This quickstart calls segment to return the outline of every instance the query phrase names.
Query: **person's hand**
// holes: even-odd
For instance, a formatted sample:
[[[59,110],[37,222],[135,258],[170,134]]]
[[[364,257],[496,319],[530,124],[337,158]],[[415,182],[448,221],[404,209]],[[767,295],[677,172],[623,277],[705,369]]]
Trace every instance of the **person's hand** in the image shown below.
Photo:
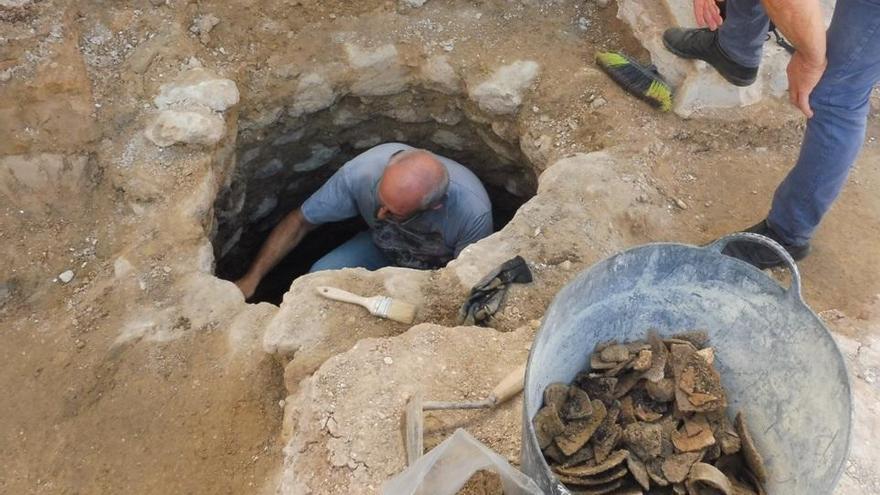
[[[246,300],[250,299],[253,295],[259,282],[258,280],[254,281],[250,277],[246,276],[239,279],[234,282],[235,284],[243,294]]]
[[[694,13],[698,26],[703,27],[707,27],[712,31],[714,31],[720,27],[723,21],[720,13],[720,9],[715,0],[693,0]]]
[[[810,95],[824,73],[827,63],[824,59],[820,61],[810,60],[799,51],[796,51],[792,57],[787,68],[787,72],[789,84],[789,97],[792,104],[802,111],[807,118],[811,118],[813,113],[810,107],[809,100]]]

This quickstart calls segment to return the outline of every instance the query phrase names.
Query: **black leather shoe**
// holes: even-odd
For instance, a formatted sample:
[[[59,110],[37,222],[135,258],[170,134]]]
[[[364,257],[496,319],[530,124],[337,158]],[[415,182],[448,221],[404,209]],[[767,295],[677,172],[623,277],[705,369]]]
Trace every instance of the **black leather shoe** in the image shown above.
[[[669,51],[682,58],[703,60],[715,68],[719,74],[732,84],[739,86],[748,86],[755,82],[758,69],[757,67],[746,67],[735,62],[729,58],[719,46],[717,40],[717,33],[704,28],[698,29],[670,28],[663,33],[663,43]]]
[[[752,242],[736,241],[728,244],[721,253],[749,263],[761,269],[776,267],[784,264],[784,260],[772,250],[766,246]],[[796,261],[801,260],[809,254],[811,245],[793,245],[785,243],[765,220],[764,220],[744,231],[762,235],[772,239],[781,245],[791,256]]]

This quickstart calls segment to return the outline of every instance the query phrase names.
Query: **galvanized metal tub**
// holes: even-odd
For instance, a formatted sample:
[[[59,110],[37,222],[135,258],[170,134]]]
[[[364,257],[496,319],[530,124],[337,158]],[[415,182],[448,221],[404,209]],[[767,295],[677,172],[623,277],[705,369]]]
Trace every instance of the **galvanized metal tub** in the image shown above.
[[[525,377],[522,468],[548,495],[570,494],[548,468],[538,445],[531,420],[542,405],[542,390],[552,382],[569,382],[587,366],[587,359],[597,343],[613,339],[623,341],[643,339],[648,329],[657,329],[662,336],[693,329],[706,330],[716,351],[716,364],[729,395],[730,411],[745,410],[756,444],[765,459],[770,477],[766,487],[770,495],[830,495],[842,473],[850,444],[852,401],[845,361],[826,327],[802,299],[800,274],[794,262],[777,243],[756,234],[734,234],[705,247],[666,243],[641,246],[617,254],[588,269],[561,290],[549,307],[531,350]],[[747,240],[768,245],[783,255],[791,272],[791,286],[786,290],[761,271],[739,260],[720,254],[727,242]]]

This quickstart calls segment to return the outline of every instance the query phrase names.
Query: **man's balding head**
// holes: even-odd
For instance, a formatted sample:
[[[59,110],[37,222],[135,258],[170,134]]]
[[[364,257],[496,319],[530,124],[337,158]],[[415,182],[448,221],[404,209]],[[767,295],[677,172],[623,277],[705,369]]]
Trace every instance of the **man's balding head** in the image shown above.
[[[399,219],[405,219],[421,211],[439,206],[448,188],[449,180],[448,173],[445,167],[436,156],[425,150],[415,149],[401,152],[393,155],[383,174],[378,187],[379,200],[381,204],[379,218],[392,217]]]

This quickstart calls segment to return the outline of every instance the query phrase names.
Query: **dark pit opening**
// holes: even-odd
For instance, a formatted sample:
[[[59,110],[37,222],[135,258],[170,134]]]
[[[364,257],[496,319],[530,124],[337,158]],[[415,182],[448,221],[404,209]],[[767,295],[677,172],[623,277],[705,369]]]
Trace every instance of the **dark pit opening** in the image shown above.
[[[245,130],[240,132],[236,168],[215,202],[215,223],[212,237],[218,277],[233,281],[244,274],[271,230],[285,215],[296,208],[325,182],[336,170],[353,157],[371,147],[384,142],[403,142],[451,158],[468,167],[481,179],[492,201],[494,226],[497,232],[510,221],[519,207],[536,193],[537,178],[532,166],[519,149],[516,132],[509,123],[482,124],[466,116],[469,110],[448,96],[428,92],[423,94],[409,93],[375,100],[347,97],[328,109],[302,118],[287,118],[261,131]],[[361,218],[323,225],[308,235],[262,282],[249,302],[267,302],[279,304],[293,281],[307,272],[316,260],[367,227]]]

